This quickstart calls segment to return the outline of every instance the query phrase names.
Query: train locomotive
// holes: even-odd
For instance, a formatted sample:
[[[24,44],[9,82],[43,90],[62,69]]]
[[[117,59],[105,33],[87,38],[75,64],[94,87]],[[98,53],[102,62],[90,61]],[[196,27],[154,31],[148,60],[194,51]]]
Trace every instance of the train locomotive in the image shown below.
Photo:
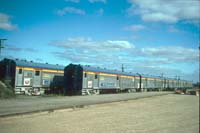
[[[11,86],[13,87],[16,94],[38,95],[43,94],[47,91],[50,90],[50,86],[54,83],[55,76],[61,76],[63,79],[64,70],[64,66],[57,65],[53,65],[46,63],[36,63],[32,61],[21,60],[15,59],[5,59],[0,62],[0,80],[4,80],[9,81]]]
[[[156,76],[151,76],[135,73],[119,72],[121,71],[110,70],[88,66],[84,66],[72,64],[70,64],[64,68],[64,94],[67,95],[83,95],[98,94],[102,92],[113,90],[117,92],[126,92],[147,91],[155,91],[172,90],[181,88],[182,89],[191,88],[192,86],[192,82],[183,80],[179,80],[175,79]]]

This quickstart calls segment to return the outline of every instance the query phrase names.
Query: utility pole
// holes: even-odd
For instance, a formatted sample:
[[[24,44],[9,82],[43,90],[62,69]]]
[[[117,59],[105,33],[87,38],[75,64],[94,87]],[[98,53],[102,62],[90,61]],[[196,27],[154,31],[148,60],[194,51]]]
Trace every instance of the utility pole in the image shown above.
[[[175,77],[176,83],[176,84],[178,87],[179,89],[179,82],[177,74]]]
[[[1,49],[3,49],[4,48],[3,43],[5,40],[8,40],[6,39],[0,39],[0,57],[1,55]]]
[[[177,80],[178,78],[179,87],[181,87],[180,76],[176,76],[178,77]]]
[[[122,63],[122,68],[121,66],[122,72],[124,72],[124,67]]]
[[[164,73],[161,73],[161,77],[163,78],[164,77]]]
[[[199,43],[199,81],[200,79],[200,41]],[[198,82],[198,86],[200,90],[200,82]]]
[[[164,83],[164,73],[161,73],[161,81],[162,85],[161,89],[163,90],[165,88]]]

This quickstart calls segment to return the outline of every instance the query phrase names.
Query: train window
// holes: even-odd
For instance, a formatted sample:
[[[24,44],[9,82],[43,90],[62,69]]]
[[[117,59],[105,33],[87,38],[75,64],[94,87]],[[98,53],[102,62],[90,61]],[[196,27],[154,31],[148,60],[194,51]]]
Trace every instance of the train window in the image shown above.
[[[22,74],[22,69],[19,69],[19,74]]]
[[[40,71],[35,71],[35,76],[39,76],[40,75]]]
[[[119,76],[117,76],[117,80],[119,80]]]
[[[97,79],[98,75],[96,73],[95,75],[95,79]]]
[[[87,73],[85,73],[84,75],[85,79],[87,77]]]

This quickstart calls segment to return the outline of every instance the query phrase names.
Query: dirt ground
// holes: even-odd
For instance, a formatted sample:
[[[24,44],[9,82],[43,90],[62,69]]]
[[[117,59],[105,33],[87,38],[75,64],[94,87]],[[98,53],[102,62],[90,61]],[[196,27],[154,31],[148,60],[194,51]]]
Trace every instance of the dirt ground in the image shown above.
[[[58,132],[69,133],[101,133],[105,132],[112,133],[120,133],[124,132],[131,133],[161,133],[199,133],[199,97],[192,95],[182,95],[168,94],[170,95],[159,96],[127,101],[111,103],[96,105],[92,105],[87,107],[54,111],[55,112],[33,114],[2,118],[0,118],[0,133],[40,133],[53,132],[60,133]]]
[[[114,102],[131,100],[146,97],[158,96],[163,95],[171,94],[174,92],[166,92],[162,91],[164,92],[145,92],[139,93],[141,92],[135,93],[129,93],[109,94],[100,95],[82,96],[53,96],[55,95],[49,96],[31,96],[17,95],[16,98],[10,99],[4,99],[0,100],[0,117],[4,116],[8,116],[17,114],[21,114],[33,112],[38,112],[63,108],[73,108],[71,107],[90,105],[103,103],[107,103]]]

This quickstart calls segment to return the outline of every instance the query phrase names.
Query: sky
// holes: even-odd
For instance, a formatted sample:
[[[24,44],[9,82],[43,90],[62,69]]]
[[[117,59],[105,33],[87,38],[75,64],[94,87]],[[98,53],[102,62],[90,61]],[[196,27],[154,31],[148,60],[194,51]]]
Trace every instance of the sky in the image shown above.
[[[200,43],[200,0],[0,0],[0,38],[6,38],[3,44],[5,48],[2,50],[0,58],[14,58],[30,60],[43,63],[58,64],[66,66],[70,63],[95,66],[110,69],[115,69],[121,71],[122,63],[126,72],[139,73],[176,78],[188,80],[195,82],[199,81],[199,52],[198,48]]]

